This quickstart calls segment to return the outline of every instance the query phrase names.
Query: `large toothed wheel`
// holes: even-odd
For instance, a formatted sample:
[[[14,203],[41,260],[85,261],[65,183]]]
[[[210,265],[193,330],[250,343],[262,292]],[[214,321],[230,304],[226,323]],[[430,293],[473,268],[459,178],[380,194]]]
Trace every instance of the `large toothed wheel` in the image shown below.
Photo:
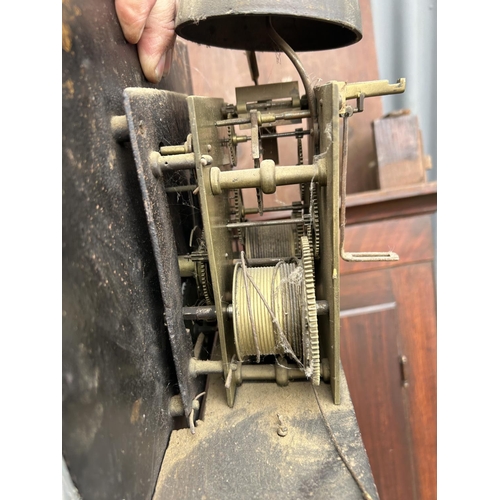
[[[316,302],[314,272],[314,260],[311,250],[309,240],[306,235],[301,238],[302,261],[302,265],[304,273],[305,319],[304,344],[305,362],[306,370],[310,372],[313,385],[320,385],[320,374],[321,364]]]

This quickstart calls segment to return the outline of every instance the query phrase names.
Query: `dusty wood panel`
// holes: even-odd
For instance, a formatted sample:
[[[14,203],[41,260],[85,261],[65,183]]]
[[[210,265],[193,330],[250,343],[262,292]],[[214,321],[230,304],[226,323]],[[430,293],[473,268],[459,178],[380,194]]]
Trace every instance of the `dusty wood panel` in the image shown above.
[[[62,4],[63,38],[62,63],[62,412],[62,452],[72,479],[84,499],[151,498],[173,421],[166,410],[176,382],[176,375],[164,320],[159,281],[136,169],[130,143],[116,143],[111,126],[111,117],[125,115],[122,90],[127,87],[154,87],[143,78],[135,46],[126,43],[119,25],[112,0],[66,0]],[[178,42],[171,75],[157,87],[189,93],[191,87],[183,45]]]
[[[392,219],[377,222],[358,224],[346,227],[345,236],[345,249],[350,252],[365,251],[394,251],[399,255],[400,261],[384,262],[346,262],[341,259],[340,266],[341,275],[351,273],[398,266],[418,261],[431,260],[435,257],[431,234],[431,215],[423,215],[415,217]]]
[[[395,500],[415,498],[413,493],[414,481],[412,470],[409,428],[405,413],[399,361],[397,312],[395,303],[392,308],[380,311],[346,317],[341,319],[341,357],[358,421],[379,493],[383,500]]]
[[[301,498],[360,500],[362,496],[360,489],[339,457],[323,420],[310,382],[292,382],[288,387],[280,387],[273,383],[245,383],[239,388],[233,409],[227,406],[223,379],[211,375],[203,421],[199,421],[194,435],[187,429],[172,432],[169,446],[165,455],[154,500],[171,499],[174,491],[176,498],[187,500],[234,498],[243,500],[252,499]],[[342,450],[362,484],[374,500],[378,497],[343,372],[340,383],[342,398],[342,405],[333,405],[330,387],[323,383],[316,389],[327,419]],[[277,434],[279,423],[277,414],[281,415],[287,430],[286,436],[282,437]]]
[[[405,307],[398,307],[398,320],[401,333],[401,352],[407,356],[408,385],[407,390],[409,406],[409,415],[412,428],[416,471],[418,479],[418,498],[432,500],[436,498],[437,438],[437,370],[436,366],[437,350],[436,302],[432,263],[423,263],[413,266],[407,266],[391,270],[394,293],[398,304],[405,304]]]

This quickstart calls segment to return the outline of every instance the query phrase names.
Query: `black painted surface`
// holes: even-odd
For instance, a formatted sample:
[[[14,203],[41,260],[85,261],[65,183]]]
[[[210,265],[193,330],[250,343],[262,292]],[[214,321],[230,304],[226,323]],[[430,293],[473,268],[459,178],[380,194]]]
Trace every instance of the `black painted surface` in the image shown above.
[[[185,94],[152,89],[130,88],[124,91],[126,112],[135,161],[139,177],[148,225],[159,274],[160,285],[165,309],[165,320],[168,330],[178,381],[179,389],[184,406],[186,418],[190,415],[193,399],[203,390],[199,380],[189,376],[189,364],[192,354],[193,346],[191,336],[187,334],[182,311],[183,299],[176,241],[186,241],[179,231],[176,238],[173,222],[181,219],[176,209],[178,205],[168,203],[165,187],[168,175],[153,174],[150,158],[159,148],[160,144],[178,144],[182,140],[172,140],[181,137],[187,137],[190,132],[188,108]],[[194,175],[191,170],[176,172],[178,179],[183,179],[185,184],[192,182],[189,177]]]
[[[271,17],[274,28],[295,51],[312,51],[344,47],[357,42],[362,39],[360,10],[358,0],[322,0],[298,2],[294,0],[190,0],[179,3],[179,10],[176,20],[176,32],[186,39],[202,44],[232,49],[255,51],[275,51],[276,47],[268,32],[267,18]]]
[[[341,368],[340,375],[341,403],[334,406],[330,387],[323,382],[315,390],[324,415],[339,448],[335,446],[319,407],[312,384],[304,381],[293,381],[286,387],[264,382],[245,382],[238,388],[233,409],[226,405],[224,381],[220,375],[210,375],[203,420],[197,422],[196,434],[192,435],[188,429],[173,431],[161,470],[154,500],[169,500],[173,498],[185,500],[216,499],[252,500],[257,499],[274,500],[278,499],[299,500],[311,498],[317,500],[367,500],[361,488],[369,494],[372,500],[380,500],[360,433],[344,373]],[[279,436],[279,414],[286,429],[286,435]],[[356,478],[352,475],[338,452],[338,448]]]
[[[124,115],[123,90],[127,87],[155,87],[146,82],[141,72],[135,47],[126,43],[117,20],[112,0],[63,1],[63,52],[62,85],[63,134],[62,261],[63,280],[62,325],[62,426],[63,454],[72,478],[83,499],[148,498],[152,496],[172,425],[166,411],[169,398],[177,389],[157,272],[138,179],[130,143],[117,144],[111,133],[110,120],[113,115]],[[178,45],[170,77],[157,87],[187,93],[192,91],[184,46]]]

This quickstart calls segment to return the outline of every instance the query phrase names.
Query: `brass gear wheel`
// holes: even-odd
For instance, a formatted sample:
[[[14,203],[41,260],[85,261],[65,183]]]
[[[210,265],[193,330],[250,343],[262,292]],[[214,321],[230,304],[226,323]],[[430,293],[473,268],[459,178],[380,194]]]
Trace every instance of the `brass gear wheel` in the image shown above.
[[[213,305],[213,295],[211,283],[210,283],[208,266],[206,262],[198,262],[199,265],[198,270],[199,277],[203,295],[206,305]]]
[[[304,227],[303,222],[299,224],[295,225],[295,256],[299,258],[301,257],[301,237],[304,236]],[[302,219],[302,202],[293,202],[293,207],[291,217],[296,219],[298,218]]]
[[[318,183],[311,183],[309,184],[301,184],[301,200],[304,207],[309,207],[306,212],[309,216],[309,222],[305,231],[310,239],[310,245],[313,251],[314,258],[319,260],[320,254],[320,231],[319,208],[317,195]]]
[[[227,128],[228,134],[228,144],[227,142],[229,152],[229,156],[230,164],[231,168],[235,168],[237,164],[237,155],[236,146],[233,142],[233,136],[235,136],[235,130],[233,125],[229,125]]]
[[[244,222],[244,209],[242,193],[240,189],[234,189],[231,193],[230,199],[232,202],[232,206],[231,210],[232,214],[231,219],[232,222]],[[245,242],[244,237],[244,233],[242,228],[238,228],[237,231],[238,239],[243,246]]]
[[[305,325],[304,334],[305,354],[304,358],[306,369],[310,374],[313,385],[320,386],[321,362],[319,342],[319,334],[317,316],[315,289],[314,268],[314,261],[311,250],[308,237],[304,235],[301,239],[302,264],[304,275],[304,294],[305,302],[304,309]]]
[[[310,208],[311,213],[312,231],[312,245],[315,259],[319,259],[320,255],[320,230],[319,211],[317,193],[318,188],[316,183],[314,183],[312,188]]]

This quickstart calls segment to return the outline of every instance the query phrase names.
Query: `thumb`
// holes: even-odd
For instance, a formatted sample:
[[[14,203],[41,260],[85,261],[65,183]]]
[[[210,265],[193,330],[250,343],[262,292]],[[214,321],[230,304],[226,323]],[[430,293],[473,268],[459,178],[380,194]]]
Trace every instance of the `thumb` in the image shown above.
[[[138,44],[138,52],[141,65],[146,78],[153,83],[157,83],[162,79],[163,75],[169,71],[171,66],[174,46],[176,37],[175,30],[175,24],[176,4],[175,0],[157,0],[145,24],[144,30]]]

